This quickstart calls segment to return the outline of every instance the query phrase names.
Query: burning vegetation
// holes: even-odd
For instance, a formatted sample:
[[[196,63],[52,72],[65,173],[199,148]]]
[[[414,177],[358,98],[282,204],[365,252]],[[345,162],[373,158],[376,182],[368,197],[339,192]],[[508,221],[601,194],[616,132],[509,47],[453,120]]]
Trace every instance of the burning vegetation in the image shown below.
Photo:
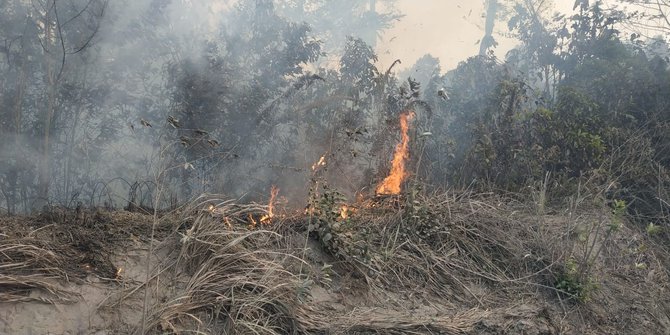
[[[270,224],[272,219],[275,215],[274,211],[275,207],[276,198],[279,192],[279,190],[276,186],[272,186],[270,193],[270,198],[269,198],[267,214],[263,215],[259,221],[263,224]]]
[[[409,157],[409,144],[410,140],[409,133],[409,126],[410,122],[415,116],[414,112],[409,111],[400,115],[399,121],[401,134],[401,140],[396,147],[394,153],[390,173],[376,188],[376,194],[383,195],[395,195],[400,194],[402,185],[407,176],[406,167],[406,162]]]

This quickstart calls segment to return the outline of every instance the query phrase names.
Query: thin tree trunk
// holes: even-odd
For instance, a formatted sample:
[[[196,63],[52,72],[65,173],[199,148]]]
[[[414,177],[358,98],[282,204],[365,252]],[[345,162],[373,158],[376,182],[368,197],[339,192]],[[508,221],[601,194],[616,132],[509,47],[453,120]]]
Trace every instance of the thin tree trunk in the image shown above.
[[[50,133],[55,103],[56,89],[56,84],[53,71],[53,67],[50,67],[49,71],[49,77],[47,103],[44,121],[44,134],[42,146],[42,154],[38,180],[38,209],[40,204],[44,206],[44,201],[48,200],[49,187],[51,182],[50,169]]]
[[[493,31],[497,14],[498,2],[497,0],[488,0],[485,29],[485,34],[481,41],[479,55],[481,56],[485,55],[488,49],[493,46],[494,42],[493,35]]]
[[[45,205],[48,199],[49,188],[50,184],[50,135],[51,126],[54,110],[56,94],[56,75],[54,62],[50,47],[55,39],[56,35],[52,28],[52,24],[49,10],[45,13],[43,25],[45,30],[44,39],[44,45],[45,79],[47,86],[47,100],[44,113],[43,134],[43,141],[41,149],[41,156],[38,174],[37,196],[36,207],[39,209]]]
[[[68,139],[66,142],[66,153],[64,171],[64,187],[65,191],[64,194],[67,199],[70,199],[72,188],[71,178],[72,172],[72,154],[75,143],[77,131],[81,117],[82,112],[84,107],[82,102],[83,98],[83,93],[86,89],[86,83],[88,71],[88,67],[85,67],[84,70],[82,87],[80,91],[77,108],[73,116],[73,125],[68,135]]]
[[[17,195],[20,193],[18,187],[19,170],[25,168],[24,164],[28,161],[23,157],[19,157],[20,153],[18,150],[21,144],[21,136],[22,126],[21,128],[23,105],[26,87],[26,67],[25,54],[20,58],[19,73],[14,104],[13,123],[13,127],[15,151],[13,152],[14,158],[14,163],[8,175],[9,185],[8,184],[7,200],[8,210],[11,214],[16,213],[17,201]]]

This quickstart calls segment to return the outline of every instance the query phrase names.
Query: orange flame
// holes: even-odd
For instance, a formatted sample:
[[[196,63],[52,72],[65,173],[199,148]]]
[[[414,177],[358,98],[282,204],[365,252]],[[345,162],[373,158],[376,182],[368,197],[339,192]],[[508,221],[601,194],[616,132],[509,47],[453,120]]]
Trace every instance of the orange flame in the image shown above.
[[[410,111],[400,115],[401,142],[396,146],[392,163],[392,167],[390,173],[376,189],[376,193],[379,194],[389,195],[398,194],[401,192],[401,185],[407,174],[405,170],[405,162],[409,155],[409,137],[408,133],[409,127],[409,121],[412,120],[415,114]]]
[[[312,165],[312,170],[315,171],[320,167],[324,166],[326,165],[325,156],[325,154],[323,157],[322,155],[318,161]]]
[[[348,211],[348,207],[347,205],[343,205],[340,210],[340,217],[345,220],[348,219],[349,216]]]
[[[357,208],[356,208],[345,204],[340,207],[340,218],[343,220],[347,220],[350,216],[351,215],[357,212]]]
[[[272,186],[270,194],[270,199],[268,205],[268,210],[267,214],[261,217],[260,222],[263,224],[269,224],[271,223],[271,219],[275,216],[274,213],[274,205],[275,199],[279,191],[279,190],[276,186]]]
[[[255,229],[257,225],[257,221],[255,220],[251,214],[248,214],[249,224],[249,229]]]

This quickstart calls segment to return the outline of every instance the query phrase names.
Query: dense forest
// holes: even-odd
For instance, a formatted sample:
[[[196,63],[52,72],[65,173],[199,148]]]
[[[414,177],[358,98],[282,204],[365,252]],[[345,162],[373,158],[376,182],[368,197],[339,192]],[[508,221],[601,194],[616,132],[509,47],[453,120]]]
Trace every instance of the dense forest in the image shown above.
[[[157,189],[165,188],[158,207],[185,201],[204,192],[259,199],[273,184],[302,200],[311,165],[322,155],[329,156],[331,181],[350,195],[370,189],[383,176],[394,143],[398,116],[403,110],[417,110],[414,130],[420,136],[414,156],[424,156],[412,174],[430,188],[473,187],[517,191],[548,179],[556,192],[572,192],[580,180],[608,187],[611,198],[626,199],[641,215],[662,216],[667,209],[668,117],[669,90],[666,6],[631,0],[610,8],[600,2],[576,1],[573,14],[557,14],[549,1],[489,1],[480,53],[443,74],[438,58],[426,54],[406,71],[378,66],[374,46],[381,34],[403,17],[389,0],[377,5],[374,1],[240,1],[232,5],[199,4],[186,1],[5,1],[0,8],[2,135],[0,178],[0,205],[8,213],[29,212],[47,205],[122,206],[132,201],[151,202]],[[494,53],[495,30],[518,39],[519,45],[502,56]]]
[[[208,192],[259,200],[273,184],[293,195],[292,201],[302,201],[311,165],[323,155],[328,156],[330,181],[350,195],[369,190],[386,172],[400,113],[411,108],[418,114],[413,131],[418,135],[413,156],[424,156],[411,174],[429,188],[439,189],[471,187],[516,191],[549,179],[555,192],[572,192],[576,184],[588,180],[591,185],[608,185],[611,198],[626,199],[640,215],[661,216],[667,209],[668,126],[669,82],[666,9],[639,0],[609,8],[600,2],[576,1],[573,14],[555,14],[550,1],[489,1],[480,53],[443,74],[438,58],[426,55],[405,71],[377,66],[374,46],[379,35],[403,17],[389,0],[375,6],[375,1],[242,1],[215,11],[214,5],[174,1],[5,1],[0,9],[2,132],[0,179],[0,205],[7,213],[27,213],[47,205],[123,206],[131,200],[149,202],[158,188],[165,188],[160,207]],[[494,54],[494,24],[521,43],[503,56]]]

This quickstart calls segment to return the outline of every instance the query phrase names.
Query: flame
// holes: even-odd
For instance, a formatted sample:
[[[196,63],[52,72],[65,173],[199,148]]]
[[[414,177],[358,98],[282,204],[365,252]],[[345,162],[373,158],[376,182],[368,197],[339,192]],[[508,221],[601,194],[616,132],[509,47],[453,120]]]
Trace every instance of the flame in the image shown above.
[[[415,114],[410,111],[400,115],[401,142],[396,146],[392,163],[392,167],[390,173],[376,189],[376,193],[386,195],[399,194],[401,190],[401,185],[407,174],[405,170],[405,162],[409,155],[409,137],[408,133],[409,127],[409,121],[412,120]]]
[[[263,224],[269,224],[271,223],[271,219],[275,216],[274,213],[274,205],[275,199],[279,191],[279,190],[276,186],[272,186],[270,194],[270,199],[268,205],[268,210],[267,214],[261,217],[260,222]]]
[[[340,209],[340,218],[344,220],[346,220],[351,216],[349,215],[357,212],[357,208],[353,207],[350,206],[345,204],[346,205],[342,205]]]
[[[257,225],[257,221],[255,220],[251,214],[248,214],[249,224],[249,229],[255,229]]]
[[[340,210],[340,217],[345,220],[348,219],[349,216],[348,211],[348,207],[347,205],[343,205]]]
[[[317,162],[312,165],[312,170],[315,171],[320,167],[325,166],[326,164],[325,155],[324,155],[320,157],[320,158]]]

